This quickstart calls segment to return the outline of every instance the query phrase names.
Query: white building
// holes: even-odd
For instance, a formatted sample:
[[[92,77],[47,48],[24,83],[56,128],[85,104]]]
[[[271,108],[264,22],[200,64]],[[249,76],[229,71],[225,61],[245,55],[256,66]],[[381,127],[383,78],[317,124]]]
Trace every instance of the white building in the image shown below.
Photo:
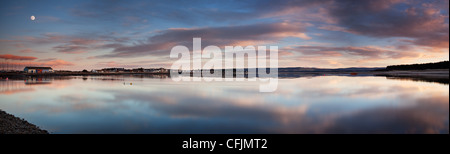
[[[24,72],[29,73],[52,73],[54,72],[52,68],[50,67],[25,67],[24,70]]]

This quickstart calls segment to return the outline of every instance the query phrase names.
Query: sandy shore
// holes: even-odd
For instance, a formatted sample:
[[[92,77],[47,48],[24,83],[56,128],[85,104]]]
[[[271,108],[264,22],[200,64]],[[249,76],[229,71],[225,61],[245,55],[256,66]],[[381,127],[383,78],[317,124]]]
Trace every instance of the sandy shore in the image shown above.
[[[35,125],[30,123],[23,119],[16,117],[1,110],[0,111],[0,134],[49,134],[48,131],[40,129],[40,128]]]

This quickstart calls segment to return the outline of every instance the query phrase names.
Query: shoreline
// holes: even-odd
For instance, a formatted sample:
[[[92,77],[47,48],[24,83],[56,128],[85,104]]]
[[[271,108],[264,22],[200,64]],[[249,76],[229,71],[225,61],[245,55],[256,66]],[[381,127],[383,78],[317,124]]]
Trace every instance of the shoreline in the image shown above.
[[[424,70],[395,70],[387,71],[373,72],[374,75],[378,76],[397,77],[418,77],[437,78],[449,78],[449,69],[426,69]]]
[[[44,130],[35,125],[30,123],[24,119],[20,118],[19,118],[0,109],[0,134],[49,134],[48,130]]]
[[[0,73],[0,76],[5,77],[9,76],[13,77],[24,76],[94,76],[99,75],[97,76],[106,75],[121,75],[136,74],[140,74],[159,75],[168,75],[171,73],[155,73],[137,72],[129,72],[131,73],[126,72],[108,73],[90,73],[76,72],[72,72],[70,73]]]

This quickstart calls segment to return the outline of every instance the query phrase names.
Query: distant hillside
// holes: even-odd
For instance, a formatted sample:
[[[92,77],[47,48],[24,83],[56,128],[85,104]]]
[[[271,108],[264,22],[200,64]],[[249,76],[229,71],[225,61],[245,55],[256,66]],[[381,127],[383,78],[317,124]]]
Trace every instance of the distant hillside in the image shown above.
[[[382,68],[359,68],[355,67],[349,68],[338,68],[334,69],[318,68],[310,68],[297,67],[293,68],[280,68],[279,67],[278,72],[367,72],[376,70]]]
[[[441,61],[443,62],[431,63],[418,64],[400,65],[396,65],[388,66],[387,65],[386,70],[417,70],[434,69],[449,69],[450,63],[449,61]]]
[[[378,67],[370,68],[361,67],[341,68],[330,69],[324,68],[314,68],[296,67],[290,67],[288,68],[278,68],[278,72],[282,73],[283,72],[368,72],[380,69],[385,69],[383,68]],[[236,69],[238,72],[243,71],[248,71],[248,69]],[[227,71],[231,71],[233,69],[226,69]],[[271,69],[267,68],[266,68],[267,70],[265,71],[269,71]]]

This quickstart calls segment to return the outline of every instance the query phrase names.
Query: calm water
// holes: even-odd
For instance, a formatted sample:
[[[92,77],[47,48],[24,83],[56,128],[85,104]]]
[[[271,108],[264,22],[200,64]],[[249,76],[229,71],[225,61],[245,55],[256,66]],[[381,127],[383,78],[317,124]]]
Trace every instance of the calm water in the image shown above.
[[[259,82],[174,82],[168,77],[117,76],[94,76],[90,77],[38,78],[19,80],[0,81],[0,109],[15,115],[54,133],[449,133],[449,85],[440,83],[387,79],[383,77],[361,77],[327,76],[301,78],[279,79],[278,90],[273,93],[259,93],[258,88]]]

